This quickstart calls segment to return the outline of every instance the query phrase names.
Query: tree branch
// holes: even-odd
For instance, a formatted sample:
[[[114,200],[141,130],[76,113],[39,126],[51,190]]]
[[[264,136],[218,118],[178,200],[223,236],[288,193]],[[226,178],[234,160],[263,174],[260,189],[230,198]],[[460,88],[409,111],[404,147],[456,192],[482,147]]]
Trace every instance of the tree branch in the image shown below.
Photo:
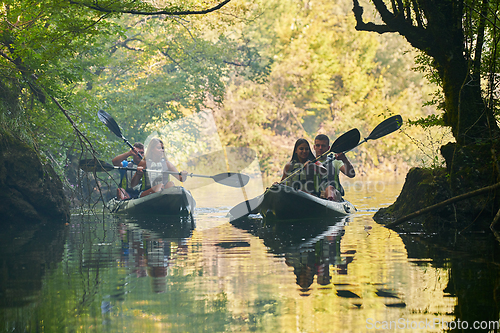
[[[422,17],[420,13],[420,10],[418,4],[416,0],[412,0],[413,8],[414,14],[415,12],[415,18],[417,22],[418,27],[423,28],[423,22]]]
[[[203,10],[193,11],[185,10],[187,11],[170,11],[166,10],[152,11],[128,10],[124,10],[112,9],[100,6],[96,1],[92,4],[87,3],[73,0],[69,0],[69,3],[79,5],[102,12],[109,13],[118,13],[140,15],[174,15],[178,16],[191,15],[201,15],[210,13],[218,10],[224,6],[232,0],[225,0],[217,5],[211,8]]]
[[[383,0],[372,0],[385,25],[379,25],[372,23],[364,23],[362,17],[363,9],[359,4],[358,0],[353,0],[353,10],[356,20],[356,30],[361,31],[369,31],[376,32],[380,34],[388,32],[396,32],[405,37],[410,44],[414,47],[421,50],[427,50],[431,49],[433,40],[425,28],[413,25],[411,19],[406,20],[404,13],[396,15],[388,10]]]
[[[358,0],[353,0],[353,12],[356,20],[356,24],[355,29],[359,31],[367,31],[376,32],[380,34],[391,32],[397,32],[397,30],[390,28],[386,25],[378,25],[371,22],[367,23],[364,22],[362,17],[363,13],[363,8],[359,4]]]
[[[396,220],[395,222],[390,223],[385,226],[387,228],[392,228],[405,222],[417,217],[421,215],[438,209],[442,207],[458,201],[464,200],[468,198],[482,194],[489,191],[494,190],[500,187],[500,183],[496,183],[496,184],[489,186],[473,191],[460,195],[454,197],[446,200],[439,203],[414,212]],[[495,218],[497,222],[499,220]]]

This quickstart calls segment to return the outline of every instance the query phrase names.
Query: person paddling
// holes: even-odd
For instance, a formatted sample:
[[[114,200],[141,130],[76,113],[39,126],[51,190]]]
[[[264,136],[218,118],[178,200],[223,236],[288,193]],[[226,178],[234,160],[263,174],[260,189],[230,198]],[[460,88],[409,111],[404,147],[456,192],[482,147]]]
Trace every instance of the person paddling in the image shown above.
[[[134,187],[131,185],[131,181],[134,175],[135,171],[131,170],[120,170],[120,177],[119,188],[117,188],[117,198],[120,200],[125,200],[133,198],[138,198],[140,194],[141,190],[144,190],[142,183]],[[141,160],[144,155],[144,146],[141,142],[137,142],[132,146],[135,148],[119,155],[112,159],[112,163],[114,166],[131,168],[132,169],[136,169]]]
[[[187,177],[187,172],[185,171],[179,172],[173,163],[169,161],[165,153],[163,141],[157,138],[153,138],[148,145],[144,159],[138,164],[137,171],[132,179],[132,185],[137,185],[141,179],[144,169],[148,170],[145,177],[146,188],[147,189],[141,192],[140,197],[146,196],[150,194],[155,193],[167,188],[174,186],[174,184],[169,178],[169,174],[162,171],[167,171],[174,172],[173,176],[183,183]]]
[[[355,171],[353,165],[343,153],[339,154],[335,154],[335,158],[332,154],[325,155],[318,160],[327,168],[327,176],[322,186],[325,193],[325,197],[333,201],[341,201],[344,194],[344,190],[340,182],[339,176],[340,172],[350,178],[355,177]],[[321,156],[326,152],[330,150],[329,139],[325,134],[320,134],[316,136],[314,143],[314,149],[317,157]]]
[[[309,143],[306,139],[301,138],[296,141],[291,159],[284,167],[283,174],[281,181],[286,180],[285,184],[299,190],[319,196],[320,192],[320,188],[319,188],[321,179],[326,173],[326,169],[319,163],[311,163],[315,158],[311,151]]]

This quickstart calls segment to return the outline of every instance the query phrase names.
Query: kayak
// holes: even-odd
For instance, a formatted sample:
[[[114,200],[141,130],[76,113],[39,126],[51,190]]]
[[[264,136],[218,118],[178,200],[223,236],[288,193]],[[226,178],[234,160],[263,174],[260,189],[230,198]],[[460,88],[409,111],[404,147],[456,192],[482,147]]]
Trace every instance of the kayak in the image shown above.
[[[146,215],[152,215],[185,216],[192,215],[195,209],[196,203],[189,190],[179,186],[174,186],[155,193],[151,194],[141,198],[125,200],[118,200],[114,198],[107,203],[107,207],[112,213],[117,214]]]
[[[320,198],[307,193],[282,184],[277,184],[269,188],[264,195],[258,209],[259,213],[266,219],[286,220],[306,219],[328,217],[342,217],[347,216],[355,212],[356,208],[349,202],[345,200],[341,202],[330,201],[326,199]]]

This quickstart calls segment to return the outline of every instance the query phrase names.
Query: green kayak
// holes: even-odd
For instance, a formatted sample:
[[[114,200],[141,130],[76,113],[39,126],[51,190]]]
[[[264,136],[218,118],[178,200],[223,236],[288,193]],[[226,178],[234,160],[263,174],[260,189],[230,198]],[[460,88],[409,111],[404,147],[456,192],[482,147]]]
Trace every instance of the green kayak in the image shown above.
[[[343,217],[355,212],[356,208],[348,201],[336,202],[323,199],[285,185],[279,184],[271,187],[266,191],[258,208],[259,213],[264,217],[268,219],[287,220],[306,219],[328,217]]]
[[[146,215],[187,216],[193,214],[196,204],[196,203],[189,190],[179,186],[173,186],[160,192],[154,193],[141,198],[125,200],[118,200],[114,198],[107,203],[107,207],[112,213],[117,214]]]

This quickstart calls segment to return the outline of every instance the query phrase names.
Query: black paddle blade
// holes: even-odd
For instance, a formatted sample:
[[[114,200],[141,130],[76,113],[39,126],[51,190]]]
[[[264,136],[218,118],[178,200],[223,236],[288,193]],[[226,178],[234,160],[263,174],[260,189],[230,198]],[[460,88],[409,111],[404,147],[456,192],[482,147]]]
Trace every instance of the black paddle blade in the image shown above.
[[[248,183],[250,178],[249,176],[244,174],[227,172],[212,176],[211,177],[215,182],[228,186],[239,188],[243,187]]]
[[[80,160],[79,165],[80,169],[86,172],[95,172],[110,171],[116,168],[112,165],[108,163],[95,159],[82,159],[84,160]]]
[[[352,129],[339,137],[335,140],[330,149],[330,152],[336,153],[340,153],[352,150],[354,148],[358,145],[359,142],[361,137],[360,133],[358,129]]]
[[[240,203],[232,208],[229,212],[233,220],[238,219],[242,217],[248,216],[250,214],[254,214],[258,212],[258,208],[262,202],[265,195],[261,195],[257,197]]]
[[[123,138],[123,136],[121,130],[119,126],[110,114],[102,110],[99,110],[97,114],[99,119],[116,135],[121,138]]]
[[[374,140],[387,135],[397,130],[402,126],[403,122],[402,118],[400,115],[396,115],[386,119],[377,126],[370,134],[366,140]]]

